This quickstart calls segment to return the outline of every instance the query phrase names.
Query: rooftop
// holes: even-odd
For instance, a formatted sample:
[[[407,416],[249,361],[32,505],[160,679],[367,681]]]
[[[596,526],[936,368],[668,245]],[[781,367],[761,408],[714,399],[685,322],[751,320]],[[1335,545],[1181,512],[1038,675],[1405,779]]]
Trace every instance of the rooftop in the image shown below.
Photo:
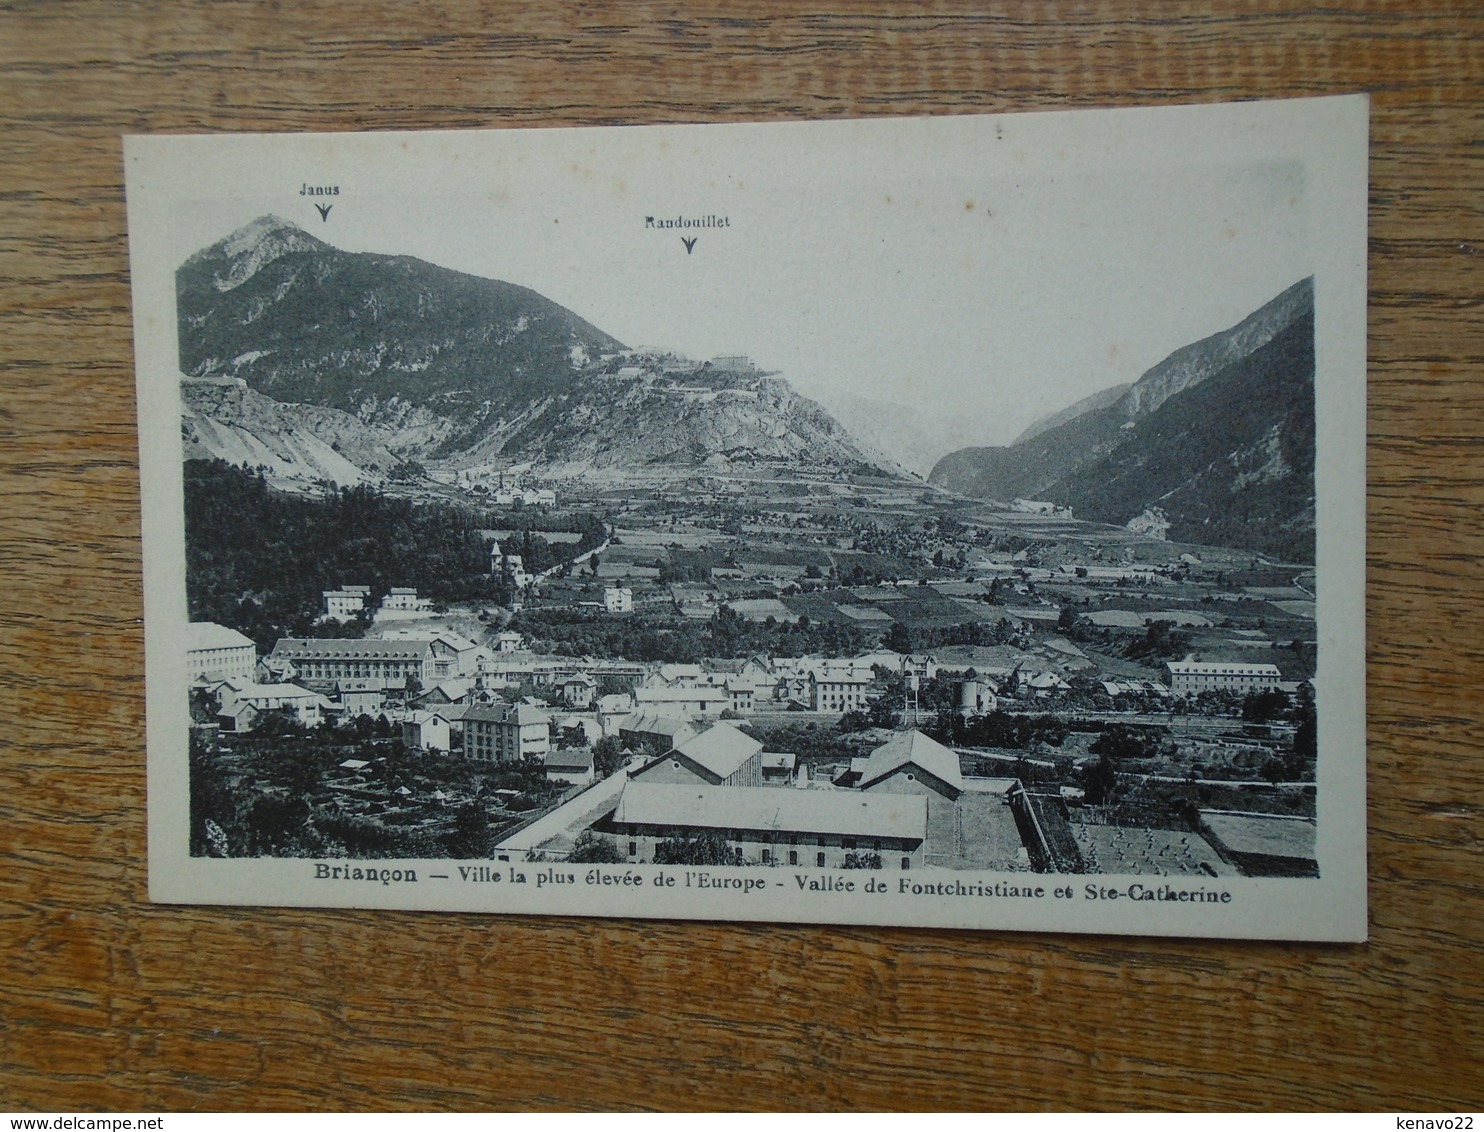
[[[545,757],[545,766],[548,771],[557,770],[567,770],[585,772],[593,770],[593,754],[591,748],[581,747],[549,751]]]
[[[488,722],[512,724],[522,726],[539,724],[544,725],[549,724],[551,716],[542,709],[526,704],[517,704],[513,705],[502,703],[476,704],[468,708],[463,715],[464,722]]]
[[[687,738],[676,744],[675,749],[713,774],[724,779],[733,773],[749,759],[762,750],[762,743],[727,723],[718,723],[699,735]]]
[[[698,701],[717,701],[729,699],[727,689],[712,685],[703,685],[695,687],[657,687],[636,689],[634,694],[636,701],[662,703],[691,700]]]
[[[242,684],[233,684],[238,700],[252,700],[273,698],[284,699],[308,699],[323,700],[324,696],[294,684],[285,683],[263,684],[249,682]]]
[[[632,782],[626,783],[612,820],[617,823],[716,829],[922,840],[927,834],[927,800],[919,795],[885,795],[865,796],[852,792],[782,790],[768,787],[714,787]]]
[[[904,766],[913,765],[961,791],[965,788],[957,753],[916,731],[899,733],[872,752],[863,769],[859,786],[863,788],[886,777]]]
[[[1281,674],[1279,668],[1272,664],[1220,662],[1172,661],[1166,663],[1171,673],[1188,674],[1221,674],[1265,676],[1276,678]]]
[[[1202,821],[1225,849],[1233,853],[1314,861],[1316,829],[1313,819],[1273,815],[1228,813],[1201,810]]]
[[[691,735],[695,734],[695,729],[689,722],[666,717],[654,712],[645,712],[639,711],[627,716],[619,724],[620,729],[669,737]]]
[[[240,632],[213,622],[190,622],[187,627],[187,651],[195,651],[213,649],[245,647],[255,647],[253,641]]]
[[[429,649],[429,641],[371,640],[335,638],[316,639],[282,638],[276,644],[272,654],[275,658],[304,659],[321,658],[335,660],[375,660],[390,659],[420,661]]]

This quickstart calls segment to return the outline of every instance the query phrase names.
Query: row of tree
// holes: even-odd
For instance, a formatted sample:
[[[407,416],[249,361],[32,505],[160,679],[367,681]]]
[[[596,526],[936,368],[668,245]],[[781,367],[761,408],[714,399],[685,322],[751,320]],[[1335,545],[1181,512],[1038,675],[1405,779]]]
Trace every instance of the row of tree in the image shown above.
[[[512,526],[507,516],[467,507],[390,497],[370,487],[328,488],[315,497],[273,491],[263,475],[218,460],[192,461],[184,469],[188,607],[191,619],[213,621],[240,630],[265,651],[281,636],[314,634],[323,591],[349,584],[369,585],[373,602],[394,586],[409,586],[434,602],[495,601],[500,597],[498,580],[492,577],[484,529]],[[528,527],[510,539],[509,551],[523,554],[528,569],[539,570],[600,544],[605,526],[596,515],[575,518],[583,539],[575,545],[551,545]]]

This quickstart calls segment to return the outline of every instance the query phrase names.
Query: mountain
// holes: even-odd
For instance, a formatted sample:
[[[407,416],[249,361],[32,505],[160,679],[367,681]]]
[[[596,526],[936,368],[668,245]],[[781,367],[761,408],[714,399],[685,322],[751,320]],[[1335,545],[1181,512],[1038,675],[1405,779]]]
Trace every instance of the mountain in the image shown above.
[[[1072,508],[1077,517],[1159,531],[1176,540],[1226,545],[1312,562],[1314,556],[1314,368],[1312,279],[1294,285],[1232,328],[1175,351],[1107,405],[1088,409],[1004,448],[968,448],[944,457],[933,470],[929,482],[974,497],[1005,501],[1020,498],[1044,499]]]
[[[395,467],[435,462],[454,469],[506,456],[570,473],[780,461],[847,467],[883,463],[817,404],[798,395],[784,379],[741,364],[734,370],[660,354],[634,355],[617,339],[530,288],[449,270],[411,257],[342,251],[283,220],[266,215],[190,257],[176,273],[186,452],[266,465],[285,477],[375,482]]]
[[[640,373],[599,373],[560,396],[536,402],[489,433],[464,455],[473,463],[498,456],[533,462],[558,475],[701,467],[720,469],[766,462],[848,468],[881,464],[820,406],[796,393],[787,381],[775,375],[738,375],[701,368],[660,372],[638,366]]]
[[[314,481],[327,480],[346,485],[379,481],[447,435],[450,425],[424,409],[411,409],[399,424],[371,425],[342,410],[314,405],[280,403],[249,388],[236,379],[183,379],[182,384],[182,436],[185,459],[220,458],[231,464],[265,468],[276,477]]]
[[[243,379],[251,389],[282,402],[339,408],[374,423],[405,412],[403,404],[429,408],[457,423],[449,442],[474,434],[504,411],[565,390],[588,357],[623,349],[621,343],[535,291],[509,283],[464,274],[404,256],[344,252],[275,217],[265,216],[191,257],[176,271],[181,367],[191,377],[225,375]]]
[[[1131,387],[1130,382],[1107,388],[1091,395],[1066,408],[1042,418],[1027,428],[1012,442],[1012,446],[1029,440],[1087,413],[1114,406]]]

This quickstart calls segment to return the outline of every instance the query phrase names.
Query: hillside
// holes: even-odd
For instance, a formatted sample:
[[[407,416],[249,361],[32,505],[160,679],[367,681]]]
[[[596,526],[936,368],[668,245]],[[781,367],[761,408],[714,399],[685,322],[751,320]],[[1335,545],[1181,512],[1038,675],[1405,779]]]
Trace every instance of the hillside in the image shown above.
[[[842,467],[888,463],[857,441],[819,405],[798,395],[784,378],[755,371],[733,372],[664,355],[631,355],[616,339],[531,289],[451,271],[410,257],[344,252],[283,221],[265,216],[189,258],[177,271],[184,432],[188,455],[266,466],[280,477],[379,483],[393,467],[413,462],[457,468],[504,458],[536,463],[554,474],[614,473],[625,470],[779,462]]]
[[[1132,386],[1126,383],[1107,388],[1091,395],[1064,409],[1040,419],[1027,428],[1012,442],[1012,446],[1023,443],[1087,413],[1113,407]]]
[[[1148,371],[1110,405],[1092,407],[1003,448],[972,448],[949,454],[932,470],[931,483],[977,498],[1006,501],[1016,498],[1044,499],[1071,507],[1079,517],[1119,524],[1136,523],[1167,531],[1170,538],[1230,545],[1312,562],[1314,517],[1313,480],[1313,280],[1303,280],[1233,327],[1176,351]]]
[[[189,258],[177,272],[181,369],[190,377],[225,375],[241,378],[254,390],[281,402],[320,405],[350,412],[373,424],[405,411],[402,404],[429,408],[455,422],[455,433],[469,435],[502,411],[565,390],[587,357],[622,349],[621,343],[530,288],[460,273],[409,257],[342,251],[271,215],[258,220]]]

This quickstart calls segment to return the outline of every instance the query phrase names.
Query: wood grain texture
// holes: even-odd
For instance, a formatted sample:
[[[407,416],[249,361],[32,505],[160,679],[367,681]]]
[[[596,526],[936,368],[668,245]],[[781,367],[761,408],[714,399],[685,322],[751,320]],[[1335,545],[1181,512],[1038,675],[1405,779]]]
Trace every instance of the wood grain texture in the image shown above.
[[[842,3],[804,15],[778,0],[701,3],[161,3],[0,3],[0,545],[7,593],[0,605],[0,925],[0,1107],[44,1110],[302,1108],[1443,1108],[1484,1104],[1484,820],[1484,586],[1484,307],[1484,8],[1345,0],[1318,9],[1283,3]],[[153,906],[146,902],[140,555],[128,274],[119,134],[138,131],[321,130],[800,119],[1213,101],[1356,91],[1372,92],[1369,431],[1369,689],[1372,942],[1359,948],[1110,938]]]

